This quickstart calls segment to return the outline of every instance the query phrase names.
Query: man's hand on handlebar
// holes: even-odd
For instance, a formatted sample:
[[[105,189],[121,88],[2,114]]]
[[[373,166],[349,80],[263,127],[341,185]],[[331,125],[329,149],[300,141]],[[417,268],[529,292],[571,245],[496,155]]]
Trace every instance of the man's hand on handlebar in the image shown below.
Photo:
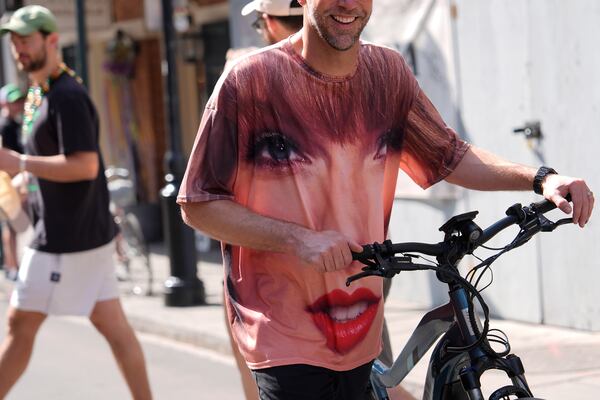
[[[559,209],[568,214],[572,212],[573,218],[573,223],[577,224],[581,227],[585,226],[589,220],[594,206],[594,197],[593,193],[583,179],[554,174],[546,176],[543,185],[543,191],[544,197],[556,204]],[[565,198],[566,194],[571,194],[572,206]]]
[[[326,231],[318,232],[306,230],[298,241],[296,248],[296,254],[299,258],[319,272],[333,272],[348,267],[352,261],[352,251],[357,252],[362,251],[362,246],[351,239],[335,231]]]

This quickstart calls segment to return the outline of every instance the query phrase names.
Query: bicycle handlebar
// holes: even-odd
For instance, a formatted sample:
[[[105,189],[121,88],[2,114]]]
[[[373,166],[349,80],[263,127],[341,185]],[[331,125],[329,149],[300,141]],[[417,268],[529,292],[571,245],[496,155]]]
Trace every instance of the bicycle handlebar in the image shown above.
[[[515,224],[524,225],[532,221],[536,221],[536,226],[542,227],[539,219],[541,215],[556,208],[555,204],[547,199],[524,207],[519,204],[515,204],[506,211],[507,216],[494,223],[482,231],[478,238],[474,240],[474,248],[484,244],[500,232],[505,229]],[[381,244],[379,243],[368,244],[363,246],[363,251],[359,253],[352,252],[353,260],[361,261],[372,260],[377,254],[384,258],[392,256],[398,253],[407,253],[414,252],[432,256],[441,256],[448,248],[449,244],[445,241],[434,244],[430,243],[411,242],[401,243],[392,243],[388,241]],[[567,195],[567,200],[571,201],[570,195]]]
[[[380,254],[385,257],[398,253],[412,252],[416,252],[432,256],[437,256],[443,254],[444,247],[442,243],[432,244],[413,242],[408,242],[404,243],[398,243],[394,244],[388,243],[363,245],[363,251],[359,253],[352,252],[353,260],[362,260],[374,257],[376,253]]]
[[[557,208],[556,204],[555,204],[551,201],[547,200],[543,200],[538,202],[530,204],[530,207],[536,210],[536,212],[543,214]],[[568,202],[571,202],[571,197],[569,193],[566,197],[566,198]]]
[[[450,293],[455,293],[456,299],[451,296],[450,302],[457,305],[462,311],[466,302],[469,316],[463,314],[455,315],[457,323],[467,327],[472,331],[468,340],[458,346],[452,345],[445,348],[448,352],[464,352],[481,347],[489,354],[498,354],[485,341],[489,331],[489,310],[477,287],[480,277],[473,283],[472,278],[462,276],[456,268],[463,256],[469,254],[505,229],[513,225],[518,225],[520,230],[512,241],[502,248],[498,249],[498,253],[491,256],[472,269],[470,273],[482,267],[488,267],[502,254],[526,243],[536,234],[542,231],[552,231],[558,226],[571,221],[567,218],[554,222],[546,218],[543,214],[556,208],[555,204],[547,200],[524,206],[516,204],[508,208],[505,216],[483,230],[473,221],[478,212],[474,211],[454,216],[439,229],[445,234],[443,241],[435,244],[414,242],[400,243],[393,243],[389,240],[382,242],[365,245],[360,253],[352,253],[353,259],[365,264],[361,272],[350,276],[346,280],[347,287],[355,280],[371,276],[391,278],[401,271],[433,270],[441,282],[447,283],[450,287]],[[476,298],[484,315],[484,322],[481,330],[477,325],[477,320],[472,302]],[[437,263],[426,259],[427,264],[412,262],[419,256],[411,253],[419,253],[436,257]],[[571,201],[569,195],[566,200]],[[395,255],[403,252],[401,256]]]

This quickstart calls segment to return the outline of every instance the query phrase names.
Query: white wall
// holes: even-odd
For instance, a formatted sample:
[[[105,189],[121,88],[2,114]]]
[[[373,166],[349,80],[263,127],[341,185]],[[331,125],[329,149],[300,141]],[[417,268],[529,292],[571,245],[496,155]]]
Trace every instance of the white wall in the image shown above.
[[[464,107],[463,114],[465,125],[476,143],[493,150],[511,159],[534,165],[544,162],[561,172],[586,178],[592,188],[600,188],[599,168],[596,162],[600,141],[598,131],[600,124],[600,89],[597,73],[600,67],[597,39],[600,35],[600,2],[594,0],[554,1],[541,0],[520,2],[463,0],[458,2],[459,14],[457,22]],[[537,277],[529,276],[533,265],[526,265],[528,277],[537,279],[539,289],[540,317],[532,319],[529,313],[525,319],[578,328],[600,330],[600,309],[596,299],[597,283],[600,279],[598,240],[600,236],[599,224],[594,221],[584,230],[569,226],[552,234],[541,235],[537,250],[534,246],[518,251],[529,260],[539,258]],[[545,135],[538,155],[519,137],[511,135],[510,129],[527,120],[540,120]],[[516,289],[516,297],[506,296],[497,286],[492,297],[496,302],[503,301],[501,312],[509,318],[522,318],[522,308],[531,306],[523,295],[528,287]],[[516,271],[506,277],[513,287],[521,286],[522,275]],[[522,258],[514,257],[516,265]]]
[[[448,107],[448,99],[439,96],[435,87],[428,87],[427,77],[419,76],[421,83],[449,122],[454,119],[459,129],[469,141],[509,159],[534,166],[546,163],[561,172],[586,178],[592,188],[600,188],[600,171],[595,156],[600,148],[600,87],[599,83],[600,57],[597,41],[600,36],[600,2],[593,0],[553,1],[457,0],[457,17],[447,35],[455,34],[452,42],[453,54],[444,59],[447,71],[452,71],[454,57],[457,69],[447,75],[454,80],[448,87],[457,87],[450,98],[461,112],[457,121]],[[496,316],[600,331],[600,307],[596,301],[597,283],[600,279],[599,256],[600,223],[593,221],[584,231],[570,225],[551,234],[543,234],[533,242],[505,256],[494,264],[494,285],[484,292]],[[526,203],[537,198],[531,193],[463,193],[457,201],[415,200],[397,199],[392,220],[391,235],[394,240],[439,240],[438,227],[453,214],[473,209],[481,211],[476,221],[483,227],[501,217],[508,206],[516,202]],[[432,274],[403,274],[394,283],[391,298],[413,301],[426,306],[445,300],[445,288],[437,284]],[[375,10],[368,33],[375,42],[380,30],[382,38],[390,38],[390,31],[402,37],[402,26],[394,25],[389,15],[400,11],[390,2],[383,1],[375,4]],[[531,148],[522,136],[513,134],[512,130],[531,120],[541,120],[544,139]],[[506,235],[494,241],[499,245],[511,239]],[[450,0],[438,0],[438,6],[449,7]],[[439,21],[428,29],[439,29]]]

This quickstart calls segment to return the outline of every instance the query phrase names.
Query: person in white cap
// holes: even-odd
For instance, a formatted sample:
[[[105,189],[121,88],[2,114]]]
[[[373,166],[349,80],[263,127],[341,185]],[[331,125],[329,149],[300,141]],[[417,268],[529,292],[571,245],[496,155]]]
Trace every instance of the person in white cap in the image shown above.
[[[301,29],[303,22],[302,9],[297,0],[254,0],[243,7],[241,14],[245,16],[255,13],[255,18],[251,25],[262,38],[266,45],[271,45],[289,37]],[[246,47],[242,48],[232,48],[228,50],[226,57],[227,62],[226,67],[233,61],[250,52],[259,49],[256,47]]]
[[[28,206],[31,212],[34,235],[23,254],[18,276],[7,313],[7,331],[0,349],[0,398],[4,398],[28,366],[38,330],[49,315],[77,315],[87,317],[107,341],[129,388],[133,399],[148,400],[152,398],[142,349],[122,309],[114,269],[115,236],[117,229],[109,209],[109,199],[102,157],[99,147],[98,114],[85,88],[74,72],[61,62],[56,19],[47,8],[37,5],[29,5],[14,12],[6,22],[0,25],[0,33],[10,35],[12,53],[20,70],[26,72],[30,81],[21,131],[24,155],[4,148],[0,149],[0,169],[12,175],[19,172],[28,176],[26,185]]]
[[[252,25],[261,35],[267,44],[273,44],[287,38],[302,28],[303,18],[303,10],[297,0],[254,0],[244,6],[241,12],[245,17],[256,11],[256,19]]]

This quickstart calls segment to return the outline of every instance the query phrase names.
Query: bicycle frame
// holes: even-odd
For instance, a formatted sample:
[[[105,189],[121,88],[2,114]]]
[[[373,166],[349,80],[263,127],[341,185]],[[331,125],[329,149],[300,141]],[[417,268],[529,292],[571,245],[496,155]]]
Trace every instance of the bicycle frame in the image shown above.
[[[402,381],[425,354],[437,341],[439,337],[447,331],[452,325],[454,321],[454,313],[450,302],[444,305],[436,308],[425,314],[417,326],[401,352],[394,362],[392,366],[388,368],[379,361],[375,359],[371,381],[373,387],[377,394],[379,399],[387,399],[387,393],[385,388],[397,386]]]
[[[475,342],[476,338],[469,321],[467,294],[463,288],[451,289],[449,302],[426,313],[417,326],[401,352],[389,369],[376,359],[371,376],[371,383],[378,399],[384,400],[389,398],[386,389],[399,385],[402,381],[433,345],[438,342],[429,362],[423,394],[423,400],[451,399],[456,400],[484,400],[480,387],[479,378],[486,370],[493,369],[505,370],[514,385],[529,393],[522,366],[517,356],[511,355],[501,361],[488,355],[478,346],[468,352],[451,353],[444,350],[449,346],[464,346]],[[481,323],[476,315],[476,322]]]

